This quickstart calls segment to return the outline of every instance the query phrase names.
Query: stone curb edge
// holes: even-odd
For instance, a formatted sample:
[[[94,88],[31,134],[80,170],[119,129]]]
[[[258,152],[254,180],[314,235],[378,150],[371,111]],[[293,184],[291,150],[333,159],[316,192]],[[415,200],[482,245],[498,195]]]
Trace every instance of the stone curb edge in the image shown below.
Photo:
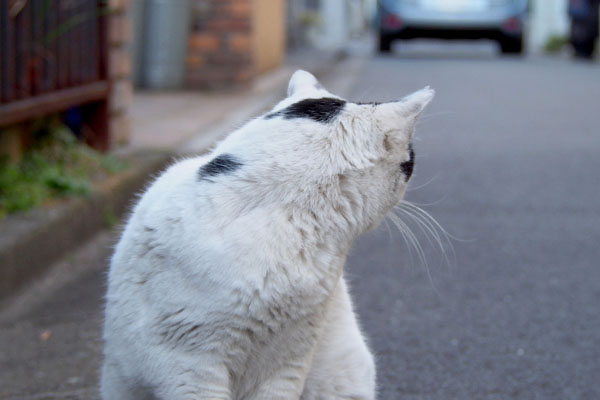
[[[169,154],[140,154],[129,157],[130,168],[123,173],[110,177],[95,187],[94,193],[87,197],[73,198],[66,200],[60,204],[47,208],[42,207],[20,216],[14,216],[0,222],[0,230],[4,233],[0,239],[0,299],[13,295],[28,282],[40,276],[48,270],[54,262],[71,250],[83,244],[99,231],[107,227],[131,208],[135,194],[141,192],[157,173],[165,167],[172,158]]]

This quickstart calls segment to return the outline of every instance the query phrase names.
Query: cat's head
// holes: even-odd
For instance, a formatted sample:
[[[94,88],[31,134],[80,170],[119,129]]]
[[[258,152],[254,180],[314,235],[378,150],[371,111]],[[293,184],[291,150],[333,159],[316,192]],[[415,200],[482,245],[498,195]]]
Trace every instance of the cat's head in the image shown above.
[[[385,103],[352,103],[330,93],[309,72],[298,70],[290,79],[287,96],[268,113],[252,121],[234,133],[216,148],[213,163],[232,167],[228,172],[249,185],[243,192],[252,192],[266,203],[284,203],[305,206],[318,210],[334,210],[356,231],[361,232],[378,224],[388,211],[402,199],[413,170],[415,156],[412,143],[417,118],[434,96],[434,90],[425,88],[397,101]]]

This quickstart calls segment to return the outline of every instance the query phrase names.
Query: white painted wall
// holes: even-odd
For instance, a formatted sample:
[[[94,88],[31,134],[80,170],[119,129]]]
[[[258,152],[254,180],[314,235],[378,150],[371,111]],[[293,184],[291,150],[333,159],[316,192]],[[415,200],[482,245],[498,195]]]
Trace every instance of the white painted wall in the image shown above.
[[[550,36],[557,35],[568,36],[570,24],[567,13],[567,0],[531,0],[532,12],[530,16],[529,39],[528,43],[530,51],[537,52],[542,51],[544,45]]]
[[[320,5],[320,13],[321,25],[320,34],[318,39],[317,46],[324,49],[336,49],[344,46],[349,36],[348,15],[347,5],[345,0],[321,0]]]
[[[365,0],[320,0],[319,7],[320,26],[317,35],[311,40],[316,47],[329,50],[338,49],[345,47],[350,39],[354,36],[364,32],[371,16],[366,12],[365,5]]]

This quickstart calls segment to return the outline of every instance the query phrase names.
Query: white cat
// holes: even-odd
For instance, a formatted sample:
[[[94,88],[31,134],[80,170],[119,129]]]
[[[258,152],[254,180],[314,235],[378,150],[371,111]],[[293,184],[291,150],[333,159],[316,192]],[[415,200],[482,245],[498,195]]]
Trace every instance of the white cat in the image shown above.
[[[346,255],[356,236],[377,225],[403,195],[414,164],[411,142],[417,117],[435,94],[428,87],[396,102],[380,104],[354,104],[328,93],[310,73],[298,70],[290,79],[288,96],[269,113],[253,120],[229,136],[206,156],[179,161],[158,178],[137,204],[113,256],[109,275],[104,336],[106,343],[101,389],[104,400],[139,399],[183,400],[212,399],[258,400],[263,399],[375,399],[375,363],[357,323],[342,271]]]

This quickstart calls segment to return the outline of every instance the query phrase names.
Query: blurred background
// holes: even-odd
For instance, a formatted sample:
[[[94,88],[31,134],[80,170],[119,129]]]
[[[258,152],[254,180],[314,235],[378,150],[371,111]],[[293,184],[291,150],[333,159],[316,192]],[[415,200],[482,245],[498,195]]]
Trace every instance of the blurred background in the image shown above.
[[[288,79],[298,67],[312,71],[331,92],[355,101],[390,101],[430,84],[438,93],[417,127],[416,172],[405,204],[396,211],[403,222],[396,231],[387,220],[381,229],[360,239],[349,258],[348,275],[363,326],[378,360],[380,399],[600,399],[600,247],[600,112],[600,65],[597,59],[599,9],[596,0],[0,0],[0,399],[94,399],[101,353],[102,302],[108,257],[137,193],[173,159],[202,153],[230,131],[269,109],[284,96]]]

